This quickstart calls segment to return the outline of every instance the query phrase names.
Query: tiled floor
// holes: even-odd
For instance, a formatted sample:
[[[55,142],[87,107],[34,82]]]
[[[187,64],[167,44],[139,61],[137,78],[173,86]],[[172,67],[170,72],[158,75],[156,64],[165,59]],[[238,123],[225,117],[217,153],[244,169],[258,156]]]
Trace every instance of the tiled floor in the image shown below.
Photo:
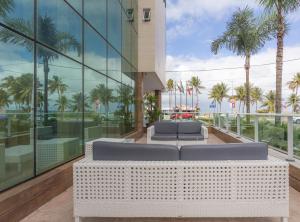
[[[53,199],[31,214],[22,220],[22,222],[70,222],[74,221],[73,214],[72,187],[68,189],[68,190]],[[115,218],[87,218],[82,221],[87,222],[278,222],[281,220],[278,218],[244,218],[240,219],[228,218],[209,218],[189,219],[179,218],[181,219],[168,218],[164,219],[156,218],[151,218],[147,219],[143,218],[135,218],[137,219],[129,218],[125,219]],[[300,193],[290,187],[290,218],[289,222],[300,222]],[[222,143],[224,142],[213,135],[210,135],[209,138],[208,143]],[[139,143],[144,143],[146,140],[146,136],[137,141]]]

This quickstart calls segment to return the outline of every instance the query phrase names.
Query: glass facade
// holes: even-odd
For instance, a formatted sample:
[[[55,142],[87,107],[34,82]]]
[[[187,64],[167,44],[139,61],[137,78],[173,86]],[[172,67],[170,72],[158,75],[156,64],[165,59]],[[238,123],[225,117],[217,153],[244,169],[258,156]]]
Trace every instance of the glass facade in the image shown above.
[[[14,0],[10,1],[1,1],[0,6],[0,84],[0,191],[32,178],[57,166],[83,155],[84,142],[103,137],[121,137],[135,130],[135,82],[137,70],[137,20],[129,21],[126,13],[128,9],[133,9],[137,19],[137,0],[91,0],[87,1],[79,0]]]

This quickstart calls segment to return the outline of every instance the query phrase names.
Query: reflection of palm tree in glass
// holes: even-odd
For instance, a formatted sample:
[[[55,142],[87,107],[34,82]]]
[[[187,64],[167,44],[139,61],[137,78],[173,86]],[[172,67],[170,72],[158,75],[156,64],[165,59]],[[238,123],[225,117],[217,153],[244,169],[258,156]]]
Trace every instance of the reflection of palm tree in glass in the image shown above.
[[[113,89],[111,89],[107,88],[104,84],[101,84],[97,85],[95,89],[94,89],[90,92],[90,96],[92,100],[94,103],[98,100],[104,104],[105,108],[105,113],[108,113],[109,107],[109,102],[111,102],[115,99],[113,95]]]
[[[1,89],[0,90],[0,111],[4,108],[9,106],[9,105],[11,101],[9,99],[9,95],[5,90]]]
[[[80,92],[78,93],[77,93],[72,96],[71,105],[72,106],[70,106],[73,112],[83,112],[83,109],[86,108],[90,107],[89,106],[86,102],[88,100],[87,96],[84,96],[84,99],[81,92]],[[84,107],[83,106],[83,101],[85,101],[84,103]]]
[[[38,36],[39,40],[48,45],[60,51],[76,50],[79,54],[81,51],[81,45],[73,36],[68,33],[64,32],[59,32],[56,28],[51,18],[47,16],[40,16],[38,19]],[[49,65],[49,61],[53,60],[58,58],[58,55],[52,51],[41,48],[39,48],[38,53],[38,57],[42,62],[44,69],[44,104],[45,122],[47,122],[48,116],[48,77],[50,70]],[[30,51],[33,51],[33,46],[31,41],[27,39],[17,35],[6,29],[2,29],[0,32],[0,40],[6,43],[7,42],[24,46]],[[5,22],[9,27],[14,27],[18,30],[22,30],[24,34],[32,35],[30,34],[33,33],[32,27],[34,27],[28,22],[18,18],[16,19],[6,19]]]
[[[119,96],[118,96],[117,100],[120,104],[120,107],[118,111],[116,111],[116,115],[120,115],[124,116],[124,124],[126,128],[125,130],[127,131],[131,126],[132,114],[130,111],[130,107],[134,102],[133,88],[123,85],[124,86],[119,86],[119,88],[117,90]]]
[[[60,96],[58,100],[57,100],[55,105],[57,106],[58,110],[62,116],[63,118],[63,113],[64,113],[68,106],[68,100],[66,96],[62,95],[61,98]]]
[[[49,84],[48,88],[51,94],[54,94],[52,93],[57,92],[58,96],[58,101],[60,101],[64,92],[67,90],[68,86],[64,83],[63,82],[62,78],[61,78],[57,76],[55,74],[51,80],[49,80]]]
[[[13,10],[14,4],[13,0],[1,0],[0,3],[0,16],[5,17],[6,17],[9,12]]]
[[[25,73],[18,77],[9,76],[3,79],[2,82],[1,87],[6,89],[9,96],[13,97],[14,102],[19,105],[19,109],[21,105],[26,105],[25,109],[30,111],[30,105],[32,100],[33,80],[33,74],[29,73]]]

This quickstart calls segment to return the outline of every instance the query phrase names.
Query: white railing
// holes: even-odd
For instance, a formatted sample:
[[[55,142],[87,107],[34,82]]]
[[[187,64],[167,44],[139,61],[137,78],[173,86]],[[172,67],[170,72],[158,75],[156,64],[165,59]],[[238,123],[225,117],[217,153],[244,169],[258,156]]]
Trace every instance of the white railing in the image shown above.
[[[257,142],[263,142],[268,143],[271,148],[285,154],[288,161],[295,161],[295,157],[300,158],[300,114],[286,114],[264,113],[211,113],[189,112],[164,112],[161,117],[160,120],[166,119],[175,121],[190,120],[198,120],[222,130],[225,132],[230,133],[238,137],[245,138]]]

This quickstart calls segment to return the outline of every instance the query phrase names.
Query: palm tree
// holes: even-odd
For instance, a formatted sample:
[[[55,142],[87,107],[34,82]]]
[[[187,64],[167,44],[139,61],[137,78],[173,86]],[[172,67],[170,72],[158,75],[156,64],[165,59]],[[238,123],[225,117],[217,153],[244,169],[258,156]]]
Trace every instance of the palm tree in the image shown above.
[[[259,87],[253,87],[251,90],[250,95],[251,93],[251,101],[254,105],[255,103],[256,111],[257,113],[258,107],[258,102],[261,102],[263,99],[263,92],[261,88]]]
[[[246,93],[246,89],[244,85],[240,86],[239,86],[235,88],[235,93],[236,93],[235,97],[239,102],[239,113],[241,109],[241,105],[244,104],[245,104]]]
[[[282,81],[283,59],[283,53],[284,37],[286,33],[287,29],[286,17],[290,13],[295,11],[300,5],[300,0],[258,0],[260,4],[264,6],[266,10],[272,13],[275,13],[276,25],[277,46],[276,63],[276,96],[275,109],[276,113],[281,113],[282,91]],[[276,121],[277,123],[281,121],[277,117]]]
[[[197,106],[199,106],[199,94],[201,93],[200,90],[206,88],[202,86],[202,83],[199,77],[197,76],[193,76],[191,79],[191,85],[193,89],[192,90],[196,92]]]
[[[103,84],[98,84],[100,85],[97,85],[95,89],[94,89],[90,92],[90,96],[91,100],[95,103],[98,99],[105,107],[105,112],[108,113],[109,107],[109,102],[114,101],[115,97],[113,95],[113,89],[110,89]]]
[[[39,16],[38,21],[38,27],[39,39],[44,43],[53,47],[59,51],[65,52],[69,50],[76,50],[80,55],[81,51],[81,45],[75,38],[75,37],[66,32],[60,32],[56,29],[55,25],[52,20],[53,19],[46,15],[44,16]],[[50,71],[49,64],[50,61],[58,58],[58,55],[54,52],[44,49],[40,47],[37,54],[43,65],[44,71],[44,103],[45,123],[48,119],[48,76]],[[31,40],[19,36],[14,34],[7,29],[2,29],[0,32],[0,41],[3,41],[5,43],[11,43],[23,46],[27,48],[31,53],[33,50],[33,46]],[[6,24],[11,27],[16,27],[17,30],[22,30],[23,33],[31,35],[33,32],[32,27],[33,27],[30,23],[19,18],[9,18],[4,20]]]
[[[272,90],[270,90],[264,97],[264,99],[261,107],[265,107],[269,113],[274,113],[275,109],[275,92]]]
[[[298,97],[295,93],[293,93],[288,97],[287,102],[287,106],[292,107],[293,113],[295,113],[299,107],[300,99],[299,95]]]
[[[68,86],[64,83],[63,82],[62,78],[55,75],[54,75],[52,79],[49,80],[48,90],[49,90],[52,95],[55,92],[57,92],[58,96],[58,100],[60,100],[63,93],[67,90]]]
[[[266,41],[271,39],[273,28],[270,17],[262,20],[255,17],[253,10],[247,7],[243,9],[238,9],[233,15],[230,22],[227,24],[227,28],[223,35],[213,41],[211,45],[211,49],[213,53],[217,54],[222,47],[224,47],[239,56],[245,57],[246,86],[246,101],[247,113],[250,113],[250,81],[249,83],[250,62],[251,56],[255,54],[265,45]]]
[[[228,93],[229,89],[227,85],[226,84],[222,82],[223,83],[219,83],[213,86],[212,89],[209,94],[209,98],[212,99],[213,99],[213,101],[218,103],[219,105],[219,110],[221,113],[222,103],[224,98],[228,97]]]
[[[287,84],[289,88],[290,89],[294,92],[296,96],[298,95],[298,91],[300,84],[300,72],[299,72],[295,74],[292,80],[287,83]]]
[[[171,110],[172,104],[172,93],[174,89],[174,81],[173,79],[169,79],[167,82],[167,89],[169,93],[169,107]]]
[[[87,96],[83,96],[81,91],[80,93],[79,91],[79,93],[74,94],[72,97],[70,108],[71,108],[73,112],[83,112],[85,108],[87,108],[90,106],[85,102],[88,100]]]
[[[2,110],[4,108],[9,106],[10,102],[11,102],[9,98],[9,94],[4,90],[0,88],[0,110]]]
[[[61,113],[64,113],[68,106],[68,100],[66,96],[62,95],[62,96],[58,98],[55,105],[58,107],[58,111]]]

